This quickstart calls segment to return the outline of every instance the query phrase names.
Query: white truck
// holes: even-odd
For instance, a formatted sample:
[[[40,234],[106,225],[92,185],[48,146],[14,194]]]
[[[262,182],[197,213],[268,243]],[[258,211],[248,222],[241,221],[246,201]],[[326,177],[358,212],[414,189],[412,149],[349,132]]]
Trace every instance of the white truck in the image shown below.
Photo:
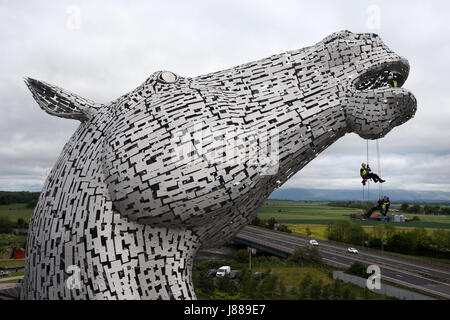
[[[228,274],[230,274],[231,270],[231,267],[229,266],[223,266],[217,270],[216,275],[218,277],[223,277]]]

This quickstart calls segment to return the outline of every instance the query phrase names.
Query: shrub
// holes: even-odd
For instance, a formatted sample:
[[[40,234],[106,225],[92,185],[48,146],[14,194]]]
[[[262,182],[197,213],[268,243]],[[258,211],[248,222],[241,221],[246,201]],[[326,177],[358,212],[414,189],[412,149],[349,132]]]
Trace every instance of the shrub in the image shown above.
[[[237,290],[237,288],[235,284],[229,277],[230,276],[226,276],[222,277],[219,277],[217,280],[216,285],[218,290],[229,294],[234,294]]]
[[[265,296],[273,296],[277,286],[277,283],[278,279],[276,275],[271,274],[270,270],[269,270],[264,273],[264,274],[262,282],[260,284],[259,289],[261,293]]]
[[[20,227],[25,227],[26,223],[24,219],[22,218],[18,218],[17,221],[17,226]]]
[[[233,258],[236,262],[243,263],[249,263],[249,254],[248,250],[244,249],[239,249],[241,250],[236,251],[233,257]]]
[[[208,277],[206,273],[202,272],[204,273],[193,273],[193,280],[196,286],[196,289],[200,289],[203,292],[207,294],[211,294],[214,292],[215,288],[214,282],[212,277]]]
[[[8,218],[4,217],[0,217],[0,233],[12,233],[13,228],[13,224]]]
[[[407,212],[408,208],[409,208],[409,204],[407,203],[403,203],[401,206],[400,210],[403,212]]]
[[[313,282],[310,288],[310,298],[315,300],[319,300],[321,297],[323,284],[322,280],[318,280],[318,281]]]
[[[330,297],[332,293],[332,288],[330,284],[328,284],[324,286],[322,290],[321,297],[322,300],[326,300],[330,299]]]
[[[345,287],[345,288],[342,294],[342,299],[345,300],[351,300],[353,297],[352,293],[349,287]]]
[[[281,225],[278,227],[278,231],[288,233],[292,233],[292,231],[285,225]]]
[[[270,218],[267,222],[267,228],[271,229],[272,230],[274,229],[275,225],[276,223],[277,225],[277,221],[276,219],[272,217],[273,218]]]
[[[332,296],[333,300],[337,300],[341,299],[342,295],[342,281],[338,279],[338,280],[335,281],[332,287]]]
[[[360,262],[354,262],[345,272],[345,273],[357,276],[364,278],[367,278],[368,276],[367,271],[367,266],[364,264]]]
[[[260,219],[256,216],[253,220],[252,219],[251,225],[256,226],[263,226],[262,220]]]
[[[27,202],[27,208],[35,208],[37,204],[38,200],[39,199],[31,199],[31,200]]]
[[[323,260],[321,255],[318,249],[314,247],[302,247],[295,250],[289,259],[292,262],[297,264],[304,265],[322,266],[323,264]]]
[[[330,223],[327,228],[327,233],[328,239],[336,241],[348,243],[358,245],[362,245],[368,237],[367,233],[361,225],[349,221],[343,220],[338,220]]]

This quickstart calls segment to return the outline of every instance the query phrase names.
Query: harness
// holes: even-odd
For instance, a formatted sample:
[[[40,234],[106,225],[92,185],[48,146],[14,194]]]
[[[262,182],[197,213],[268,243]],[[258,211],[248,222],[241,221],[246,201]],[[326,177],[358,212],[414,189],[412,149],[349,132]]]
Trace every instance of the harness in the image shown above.
[[[367,170],[364,168],[362,168],[362,175],[365,176],[368,174]]]
[[[391,87],[397,88],[398,86],[398,82],[395,80],[393,80],[392,83],[389,84],[390,88]]]

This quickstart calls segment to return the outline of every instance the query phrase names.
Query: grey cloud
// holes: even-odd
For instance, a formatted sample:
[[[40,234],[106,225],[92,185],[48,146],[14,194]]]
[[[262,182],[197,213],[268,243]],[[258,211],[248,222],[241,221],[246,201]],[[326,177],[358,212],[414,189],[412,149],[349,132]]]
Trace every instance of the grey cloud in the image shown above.
[[[63,146],[78,126],[77,122],[50,117],[39,109],[23,83],[23,76],[31,76],[57,85],[98,102],[108,102],[133,89],[155,71],[165,69],[187,76],[194,76],[223,69],[277,53],[314,44],[332,32],[347,29],[357,32],[377,32],[393,50],[408,58],[411,64],[411,75],[406,85],[418,98],[418,111],[414,119],[393,131],[380,142],[382,154],[382,169],[389,181],[388,188],[435,190],[450,191],[448,170],[450,131],[449,87],[450,61],[449,20],[450,5],[449,1],[375,1],[371,2],[353,1],[233,1],[224,2],[200,1],[151,1],[38,1],[0,2],[0,31],[2,38],[0,45],[4,58],[0,62],[0,91],[2,115],[0,119],[0,189],[39,189],[49,168],[53,166]],[[307,187],[314,188],[333,187],[360,188],[359,166],[365,159],[365,142],[355,135],[347,135],[287,183],[286,187]],[[366,26],[367,15],[366,11],[369,4],[377,4],[381,10],[381,30],[369,30]],[[76,4],[81,10],[81,29],[71,31],[66,25],[68,17],[67,8]],[[371,159],[375,159],[375,143],[371,141]]]

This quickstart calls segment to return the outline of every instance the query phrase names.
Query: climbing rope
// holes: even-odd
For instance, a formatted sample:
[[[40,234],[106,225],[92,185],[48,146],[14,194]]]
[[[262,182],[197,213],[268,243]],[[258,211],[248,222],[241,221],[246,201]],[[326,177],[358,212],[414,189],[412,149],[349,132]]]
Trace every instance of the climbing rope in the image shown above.
[[[379,177],[382,177],[381,162],[379,140],[376,140],[377,163]],[[366,140],[366,152],[367,166],[369,166],[369,140]],[[367,202],[371,201],[370,200],[370,180],[367,180]],[[383,193],[383,187],[381,183],[379,185],[379,198],[381,198]],[[363,192],[362,190],[363,196],[363,203],[366,199],[365,194],[365,186],[363,186]]]
[[[382,177],[381,167],[380,156],[379,140],[376,140],[377,157],[378,171],[380,177]],[[379,198],[381,198],[383,193],[383,187],[381,182],[379,185]]]
[[[370,202],[370,179],[368,179],[367,182],[367,202]],[[369,168],[369,141],[367,138],[366,142],[366,146],[367,160],[367,165]]]

